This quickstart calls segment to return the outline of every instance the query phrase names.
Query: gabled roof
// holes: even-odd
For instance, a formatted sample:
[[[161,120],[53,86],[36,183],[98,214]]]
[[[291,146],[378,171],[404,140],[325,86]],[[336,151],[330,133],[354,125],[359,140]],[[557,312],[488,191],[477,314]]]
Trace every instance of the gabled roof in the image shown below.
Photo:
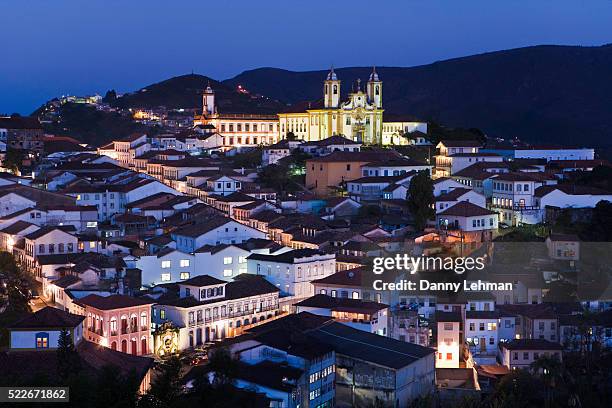
[[[442,140],[438,143],[440,143],[447,147],[481,147],[482,145],[481,143],[475,140]]]
[[[73,225],[67,226],[45,226],[25,236],[26,239],[34,240],[44,236],[56,230],[62,231],[67,234],[69,234],[76,231]]]
[[[323,255],[323,253],[317,250],[313,249],[297,249],[274,255],[260,254],[252,254],[247,257],[247,259],[267,261],[274,262],[291,264],[302,258],[309,257],[317,255]]]
[[[498,214],[487,209],[466,201],[461,201],[438,214],[438,216],[457,216],[466,217],[479,216],[493,215]]]
[[[580,240],[578,236],[574,234],[567,234],[551,233],[549,237],[550,240],[554,242],[579,242]]]
[[[55,286],[60,287],[65,289],[66,288],[79,282],[80,282],[80,280],[77,276],[73,275],[66,275],[52,282]]]
[[[333,322],[308,332],[308,335],[323,343],[332,347],[336,353],[356,359],[395,369],[401,369],[435,352],[434,349],[425,347],[356,329],[341,323]]]
[[[192,296],[180,298],[159,299],[156,303],[184,308],[188,308],[206,304],[214,303],[226,300],[240,299],[255,296],[278,293],[280,289],[266,280],[262,275],[242,274],[235,277],[234,280],[225,284],[225,296],[215,299],[208,299],[204,301],[198,301]]]
[[[332,136],[317,142],[317,145],[321,147],[325,147],[335,145],[360,145],[363,143],[355,141],[354,141],[342,136],[338,135],[334,135]]]
[[[424,163],[419,162],[415,160],[404,157],[399,157],[397,158],[393,158],[389,160],[384,160],[374,161],[366,164],[361,167],[403,167],[426,166],[431,166],[431,165]]]
[[[552,342],[542,339],[516,339],[505,343],[501,343],[501,347],[505,348],[509,350],[563,350],[561,344]]]
[[[48,306],[34,313],[33,313],[9,326],[10,329],[24,329],[63,328],[73,328],[80,324],[86,317],[69,313],[56,308]]]
[[[396,158],[402,156],[398,153],[391,150],[386,150],[384,151],[363,151],[357,152],[335,151],[328,155],[312,159],[308,159],[307,162],[363,162],[367,163],[375,161]]]
[[[123,308],[139,306],[156,303],[152,299],[131,297],[131,296],[116,294],[104,297],[94,294],[92,294],[80,299],[76,303],[102,310],[111,310]]]
[[[440,195],[441,196],[436,197],[436,201],[457,201],[459,198],[473,190],[465,188],[454,188],[448,192]]]
[[[2,229],[1,231],[7,234],[11,235],[15,235],[31,226],[36,225],[25,221],[18,221]]]
[[[416,171],[411,171],[406,173],[395,176],[367,176],[363,177],[353,180],[346,182],[349,183],[370,184],[387,183],[392,184],[390,183],[400,182],[416,174]]]
[[[605,190],[593,187],[573,184],[558,184],[556,185],[546,185],[538,187],[535,191],[534,194],[535,197],[542,197],[550,193],[555,190],[559,190],[566,194],[571,195],[612,195],[612,193]]]
[[[376,302],[350,298],[334,297],[322,294],[317,294],[309,298],[305,299],[293,306],[300,307],[308,307],[328,309],[334,311],[338,311],[354,313],[374,313],[384,309],[388,308],[388,305]]]
[[[358,287],[362,285],[362,276],[363,268],[359,267],[343,271],[340,271],[326,277],[319,279],[311,281],[312,284],[330,284],[342,286],[353,286]]]
[[[216,216],[209,219],[204,222],[194,224],[179,228],[171,233],[172,234],[191,237],[196,238],[209,232],[228,223],[235,221],[227,217],[221,216]]]
[[[182,281],[178,284],[183,285],[197,286],[199,287],[216,285],[227,284],[228,282],[215,278],[209,275],[199,275],[184,281]]]

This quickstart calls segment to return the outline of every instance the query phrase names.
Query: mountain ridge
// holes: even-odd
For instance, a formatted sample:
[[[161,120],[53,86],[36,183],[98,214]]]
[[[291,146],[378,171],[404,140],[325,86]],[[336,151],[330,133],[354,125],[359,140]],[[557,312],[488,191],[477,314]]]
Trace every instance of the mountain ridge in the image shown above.
[[[490,52],[438,61],[412,67],[376,67],[383,83],[383,107],[387,114],[406,114],[422,120],[433,121],[450,126],[482,128],[489,136],[509,138],[517,137],[532,142],[573,144],[579,135],[581,142],[599,145],[612,144],[604,137],[612,133],[612,113],[608,109],[612,104],[612,43],[598,46],[541,45]],[[290,104],[305,100],[315,100],[321,97],[326,70],[298,71],[268,67],[249,70],[221,82],[231,87],[239,84],[250,90]],[[342,82],[342,93],[346,94],[352,82],[359,77],[364,81],[371,71],[371,67],[334,68]]]

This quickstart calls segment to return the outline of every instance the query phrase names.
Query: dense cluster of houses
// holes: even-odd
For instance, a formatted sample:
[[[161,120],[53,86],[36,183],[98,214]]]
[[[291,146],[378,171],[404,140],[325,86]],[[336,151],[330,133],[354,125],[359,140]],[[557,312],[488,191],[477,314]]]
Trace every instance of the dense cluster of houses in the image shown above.
[[[552,283],[574,277],[580,266],[580,242],[576,236],[551,234],[546,243],[545,268],[492,268],[464,275],[467,281],[511,282],[514,290],[455,293],[382,291],[372,288],[370,259],[404,253],[442,257],[481,252],[495,258],[491,243],[504,227],[543,223],[558,209],[589,210],[602,200],[612,201],[612,193],[568,182],[573,170],[589,171],[605,162],[595,160],[593,150],[549,147],[484,148],[478,141],[440,140],[434,164],[418,162],[391,149],[364,147],[360,142],[337,135],[319,141],[281,140],[262,149],[262,167],[289,160],[296,151],[306,154],[304,191],[283,195],[259,182],[257,169],[234,168],[230,155],[219,154],[224,143],[220,135],[204,124],[179,134],[134,134],[94,150],[62,140],[62,148],[42,158],[32,177],[0,175],[0,250],[9,251],[36,279],[41,295],[50,305],[11,327],[11,350],[56,349],[60,328],[68,328],[83,354],[92,353],[91,343],[111,356],[130,355],[132,364],[142,371],[143,390],[148,386],[150,363],[146,356],[160,357],[204,347],[225,346],[242,361],[235,386],[247,389],[255,387],[280,406],[349,406],[376,399],[401,407],[436,388],[471,388],[518,368],[525,368],[541,356],[560,358],[578,342],[581,312],[588,308],[599,314],[589,323],[603,345],[612,346],[612,298],[606,296],[563,305],[545,301]],[[412,178],[424,170],[432,176],[435,216],[424,231],[414,231],[406,199]],[[392,280],[416,279],[398,272]]]

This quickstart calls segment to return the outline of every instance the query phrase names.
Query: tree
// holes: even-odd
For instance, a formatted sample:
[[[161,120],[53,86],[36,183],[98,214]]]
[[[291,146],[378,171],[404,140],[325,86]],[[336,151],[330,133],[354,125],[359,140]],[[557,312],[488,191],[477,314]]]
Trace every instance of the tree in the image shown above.
[[[6,153],[4,159],[2,163],[3,167],[9,169],[12,173],[17,174],[17,173],[22,165],[24,159],[26,155],[25,150],[17,149],[11,149],[9,148]]]
[[[129,408],[135,406],[137,399],[137,393],[139,385],[138,377],[133,371],[127,374],[123,374],[117,365],[107,365],[98,370],[95,380],[95,386],[90,389],[91,395],[90,399],[95,407]]]
[[[160,401],[167,404],[179,395],[181,388],[180,382],[181,362],[177,356],[172,356],[161,365],[161,371],[160,373],[151,384],[150,393],[151,395]]]
[[[288,132],[286,136],[286,139],[289,141],[293,141],[297,140],[297,136],[292,132]]]
[[[542,356],[533,362],[530,367],[536,376],[537,375],[541,379],[545,389],[545,406],[547,407],[551,406],[555,396],[555,389],[559,387],[561,384],[563,374],[562,371],[563,366],[559,360],[548,356]]]
[[[533,407],[540,405],[541,400],[540,397],[541,384],[528,370],[516,370],[503,377],[497,385],[492,397],[491,406],[509,408]]]
[[[13,255],[8,252],[2,251],[0,254],[0,274],[5,275],[6,291],[6,304],[0,306],[4,306],[7,311],[18,313],[30,313],[31,311],[28,301],[31,285],[31,276],[25,273],[17,264]]]
[[[260,182],[266,186],[274,189],[280,193],[284,193],[287,189],[290,183],[291,183],[288,172],[288,169],[283,166],[272,164],[262,168],[258,174],[258,178]]]
[[[432,218],[435,214],[433,207],[434,203],[433,186],[433,181],[430,177],[428,171],[421,171],[411,179],[409,188],[407,194],[408,208],[413,217],[416,229],[421,230],[427,225],[427,221]]]
[[[58,372],[61,378],[65,380],[70,376],[77,373],[81,367],[81,363],[80,358],[75,348],[71,334],[67,329],[63,328],[60,333],[58,341],[57,357],[58,363]]]
[[[239,358],[233,357],[227,348],[220,348],[210,354],[208,365],[210,369],[214,374],[213,385],[220,386],[231,385],[237,374],[239,362]]]

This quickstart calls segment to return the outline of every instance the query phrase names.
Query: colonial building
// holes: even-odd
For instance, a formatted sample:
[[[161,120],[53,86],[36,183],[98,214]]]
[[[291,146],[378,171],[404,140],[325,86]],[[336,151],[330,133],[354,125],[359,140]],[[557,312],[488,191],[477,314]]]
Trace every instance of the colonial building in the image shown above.
[[[122,295],[100,296],[92,293],[76,302],[85,309],[86,323],[84,337],[88,341],[125,353],[136,355],[145,355],[151,352],[150,332],[151,328],[151,304],[155,303],[152,299],[138,298]]]
[[[179,283],[179,294],[167,293],[159,299],[153,309],[155,354],[162,355],[202,345],[206,342],[232,337],[241,333],[243,329],[272,318],[278,315],[278,289],[260,276],[243,274],[230,283],[207,275],[201,275]]]
[[[348,95],[348,101],[341,102],[341,81],[332,67],[323,84],[323,101],[296,104],[285,112],[279,114],[280,138],[286,138],[288,133],[292,133],[299,138],[308,141],[315,141],[324,139],[334,135],[343,135],[349,139],[369,144],[382,144],[383,119],[382,96],[382,83],[374,67],[366,85],[366,89],[362,91],[361,80],[358,78],[356,85]]]
[[[194,126],[213,126],[216,130],[223,138],[223,145],[225,149],[244,146],[256,146],[261,144],[270,145],[278,142],[278,119],[276,115],[256,114],[222,113],[218,112],[215,102],[215,94],[209,83],[203,94],[203,107],[201,115],[196,115],[193,122]]]

